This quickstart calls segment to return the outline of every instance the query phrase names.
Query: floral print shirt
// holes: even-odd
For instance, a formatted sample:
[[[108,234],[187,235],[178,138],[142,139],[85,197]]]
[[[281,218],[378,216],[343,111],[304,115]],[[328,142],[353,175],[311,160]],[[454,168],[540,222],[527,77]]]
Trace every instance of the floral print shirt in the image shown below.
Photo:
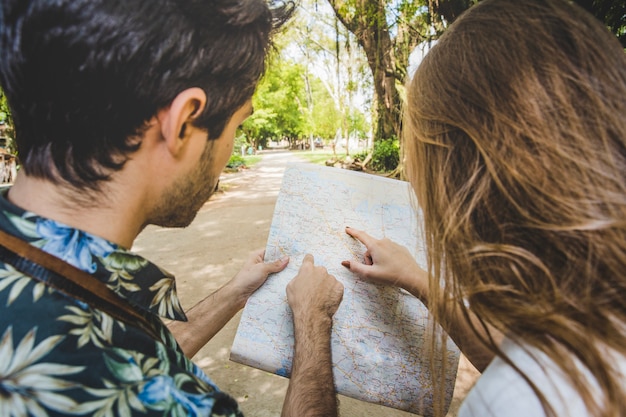
[[[174,277],[145,259],[103,239],[23,210],[13,205],[0,194],[0,228],[91,274],[137,308],[148,312],[159,340],[154,339],[138,328],[116,320],[105,313],[77,300],[62,294],[14,269],[11,265],[0,262],[0,416],[88,415],[97,417],[142,415],[159,416],[242,416],[234,399],[220,391],[196,365],[186,358],[172,335],[158,316],[175,320],[187,320],[176,295]]]

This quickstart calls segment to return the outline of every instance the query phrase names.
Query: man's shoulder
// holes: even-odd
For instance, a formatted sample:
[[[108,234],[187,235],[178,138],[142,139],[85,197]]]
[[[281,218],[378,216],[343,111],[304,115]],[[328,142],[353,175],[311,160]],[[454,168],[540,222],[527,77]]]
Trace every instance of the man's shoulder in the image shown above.
[[[157,341],[139,329],[114,319],[105,313],[64,295],[14,270],[11,266],[0,263],[0,380],[0,389],[12,398],[7,404],[26,404],[28,408],[78,415],[89,415],[106,410],[110,415],[161,414],[168,410],[173,414],[188,415],[195,409],[198,415],[211,415],[215,407],[225,411],[223,415],[240,415],[235,401],[218,390],[199,368],[186,358],[164,326],[159,329],[164,335],[163,341]]]

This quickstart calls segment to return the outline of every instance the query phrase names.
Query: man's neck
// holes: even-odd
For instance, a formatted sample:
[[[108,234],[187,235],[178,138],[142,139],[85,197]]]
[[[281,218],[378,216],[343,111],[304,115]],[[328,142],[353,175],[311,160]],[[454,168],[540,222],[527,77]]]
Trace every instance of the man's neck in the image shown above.
[[[16,182],[9,191],[7,197],[10,202],[23,209],[100,237],[126,248],[130,248],[134,240],[142,229],[144,225],[137,207],[133,207],[134,203],[132,198],[121,199],[108,192],[97,192],[95,199],[91,193],[86,199],[85,194],[66,186],[53,183],[49,181],[31,177],[22,172],[17,177]],[[89,202],[81,205],[80,201]]]

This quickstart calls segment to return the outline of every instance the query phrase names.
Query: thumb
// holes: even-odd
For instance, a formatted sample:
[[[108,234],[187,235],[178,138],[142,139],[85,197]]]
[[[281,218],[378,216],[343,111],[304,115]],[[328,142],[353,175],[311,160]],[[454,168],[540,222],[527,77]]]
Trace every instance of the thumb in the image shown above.
[[[290,257],[286,256],[273,262],[267,263],[265,264],[267,272],[270,273],[274,273],[282,271],[288,265],[289,261],[289,258]]]

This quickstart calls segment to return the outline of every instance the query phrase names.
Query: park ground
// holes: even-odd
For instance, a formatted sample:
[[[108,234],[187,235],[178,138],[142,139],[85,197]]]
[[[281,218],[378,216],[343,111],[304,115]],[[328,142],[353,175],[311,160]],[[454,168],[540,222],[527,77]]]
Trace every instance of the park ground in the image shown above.
[[[220,181],[220,189],[200,211],[192,224],[184,229],[146,228],[137,239],[133,249],[165,269],[176,275],[179,297],[186,310],[206,296],[217,289],[238,272],[251,251],[265,246],[280,185],[285,166],[291,162],[304,162],[296,152],[264,152],[259,162],[249,169],[239,172],[223,174]],[[240,312],[193,358],[221,389],[236,397],[247,417],[279,417],[288,384],[288,379],[229,361],[229,353],[240,318]],[[340,413],[342,417],[380,416],[399,417],[413,415],[408,413],[340,396]],[[460,362],[453,402],[448,417],[455,416],[460,402],[478,376],[477,371],[462,357]]]

